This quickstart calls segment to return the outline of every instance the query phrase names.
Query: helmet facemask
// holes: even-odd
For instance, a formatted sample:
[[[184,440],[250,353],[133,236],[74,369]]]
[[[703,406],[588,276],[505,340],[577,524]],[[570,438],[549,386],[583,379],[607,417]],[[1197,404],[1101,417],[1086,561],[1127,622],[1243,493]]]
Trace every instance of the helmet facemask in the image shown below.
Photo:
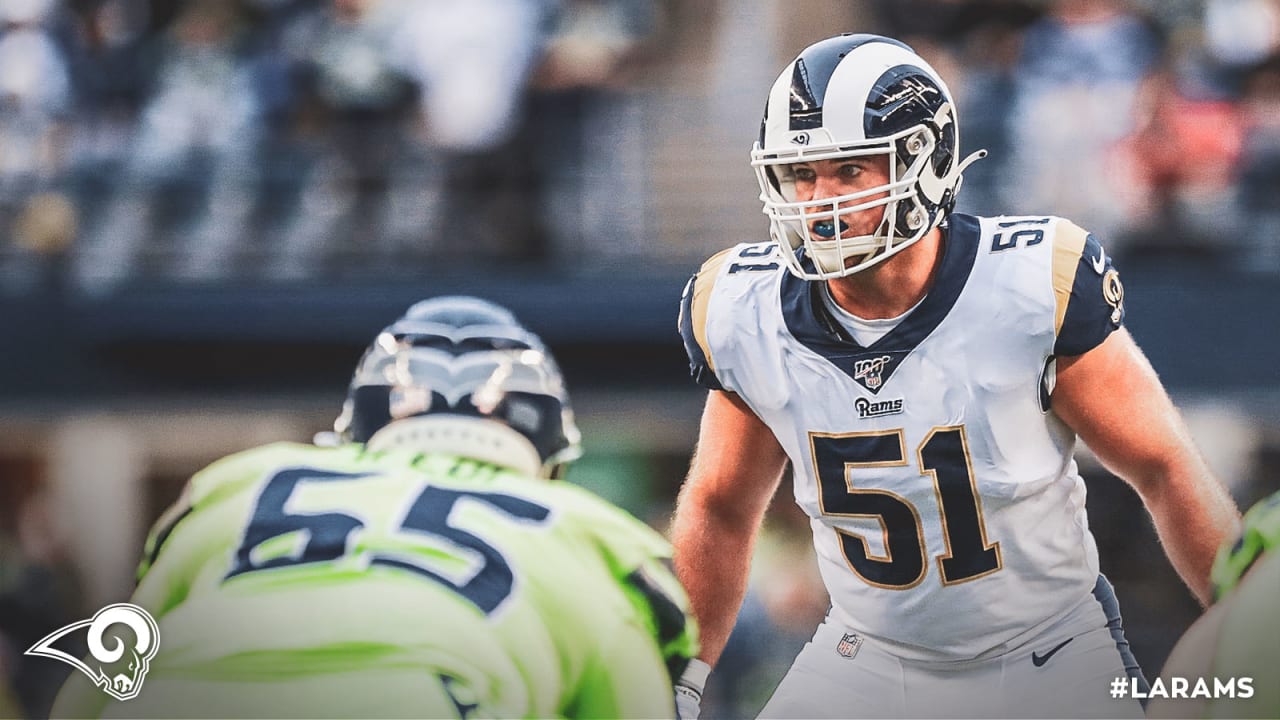
[[[844,277],[876,265],[921,239],[944,220],[953,207],[964,167],[986,154],[983,150],[957,164],[958,137],[954,108],[944,84],[926,63],[900,43],[873,36],[840,36],[809,47],[779,78],[772,91],[761,132],[751,156],[774,240],[802,253],[784,253],[790,272],[808,281]],[[889,172],[885,184],[841,196],[802,201],[796,197],[793,168],[796,163],[859,157],[880,157]],[[871,234],[844,237],[842,218],[883,207],[881,222]],[[825,223],[833,234],[824,237],[813,230]],[[824,67],[829,77],[815,78]]]

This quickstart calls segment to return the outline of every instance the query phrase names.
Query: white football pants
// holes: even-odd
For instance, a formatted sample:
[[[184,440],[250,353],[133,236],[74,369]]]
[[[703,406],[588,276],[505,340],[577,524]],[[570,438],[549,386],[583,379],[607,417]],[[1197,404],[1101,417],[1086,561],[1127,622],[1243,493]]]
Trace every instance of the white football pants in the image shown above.
[[[985,659],[961,662],[922,662],[903,659],[891,651],[891,645],[863,636],[829,616],[797,657],[759,717],[785,719],[824,718],[1144,718],[1143,711],[1137,699],[1110,697],[1113,680],[1127,677],[1126,662],[1136,668],[1131,655],[1124,658],[1099,599],[1089,598],[1065,617],[1053,623],[1010,652]]]

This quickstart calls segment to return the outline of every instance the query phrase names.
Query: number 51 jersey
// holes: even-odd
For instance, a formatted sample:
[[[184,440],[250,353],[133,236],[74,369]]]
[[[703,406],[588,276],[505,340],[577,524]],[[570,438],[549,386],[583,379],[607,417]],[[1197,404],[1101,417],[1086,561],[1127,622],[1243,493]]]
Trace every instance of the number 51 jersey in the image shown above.
[[[1096,547],[1087,525],[1084,486],[1072,457],[1076,436],[1050,409],[1055,357],[1079,355],[1098,345],[1123,322],[1122,290],[1116,273],[1095,238],[1062,218],[982,217],[954,214],[944,229],[944,255],[929,295],[894,328],[867,348],[859,345],[830,313],[821,283],[803,281],[788,273],[775,243],[741,244],[707,260],[685,289],[679,324],[695,379],[706,388],[736,392],[771,429],[792,462],[795,500],[810,518],[818,560],[836,618],[871,637],[890,642],[903,656],[926,660],[960,660],[1002,653],[1064,615],[1091,593],[1099,574]]]

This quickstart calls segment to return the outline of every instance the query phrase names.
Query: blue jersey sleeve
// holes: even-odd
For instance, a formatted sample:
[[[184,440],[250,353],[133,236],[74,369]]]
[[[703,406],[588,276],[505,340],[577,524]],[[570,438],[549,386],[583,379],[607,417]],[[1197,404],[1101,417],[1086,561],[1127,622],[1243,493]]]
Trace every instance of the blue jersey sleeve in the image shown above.
[[[1062,231],[1065,235],[1055,249],[1055,290],[1058,294],[1060,317],[1053,354],[1060,356],[1072,356],[1081,355],[1099,345],[1113,332],[1122,326],[1124,318],[1123,289],[1118,272],[1095,237],[1074,226],[1069,226]]]

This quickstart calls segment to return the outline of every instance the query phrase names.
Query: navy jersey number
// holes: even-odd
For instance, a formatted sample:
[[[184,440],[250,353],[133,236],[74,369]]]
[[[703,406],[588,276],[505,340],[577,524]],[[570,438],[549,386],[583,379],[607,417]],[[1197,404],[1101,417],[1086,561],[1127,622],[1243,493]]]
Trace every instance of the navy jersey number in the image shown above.
[[[771,243],[754,245],[743,248],[738,254],[738,258],[753,259],[757,261],[742,263],[734,262],[729,266],[728,273],[733,274],[744,271],[756,272],[776,270],[780,267],[778,262],[761,262],[760,259],[772,256],[776,251],[776,246]]]
[[[917,586],[926,576],[927,560],[922,522],[918,510],[904,498],[890,491],[855,487],[854,479],[857,469],[908,466],[903,430],[835,435],[809,433],[815,474],[819,482],[819,509],[824,515],[877,518],[881,524],[884,555],[871,555],[864,537],[837,528],[841,549],[852,571],[867,583],[881,588],[902,590]],[[934,428],[917,450],[921,474],[932,477],[938,501],[946,551],[937,557],[944,585],[975,579],[1001,569],[1000,544],[987,542],[963,426]]]
[[[309,468],[292,468],[278,472],[265,483],[225,581],[242,574],[290,566],[336,560],[350,552],[357,532],[365,528],[364,520],[341,511],[309,512],[290,511],[289,501],[303,484],[354,480],[370,477],[372,473],[345,473]],[[546,522],[551,510],[526,499],[500,493],[443,488],[425,484],[413,500],[395,532],[411,544],[414,536],[442,540],[479,558],[477,571],[466,581],[456,582],[429,566],[424,558],[406,553],[384,554],[375,549],[368,550],[369,564],[395,567],[415,573],[448,587],[487,614],[493,612],[511,592],[515,580],[509,564],[501,552],[477,536],[450,523],[450,516],[458,502],[471,501],[480,503],[514,520],[535,523]],[[296,551],[262,560],[253,555],[264,543],[291,535],[300,546]]]
[[[1046,225],[1050,222],[1050,218],[1025,218],[997,223],[997,227],[1001,229],[993,235],[990,251],[994,253],[1021,247],[1029,247],[1037,245],[1043,241],[1045,236],[1044,230],[1040,227],[1033,227]],[[1022,227],[1011,232],[1006,235],[1007,230]]]

